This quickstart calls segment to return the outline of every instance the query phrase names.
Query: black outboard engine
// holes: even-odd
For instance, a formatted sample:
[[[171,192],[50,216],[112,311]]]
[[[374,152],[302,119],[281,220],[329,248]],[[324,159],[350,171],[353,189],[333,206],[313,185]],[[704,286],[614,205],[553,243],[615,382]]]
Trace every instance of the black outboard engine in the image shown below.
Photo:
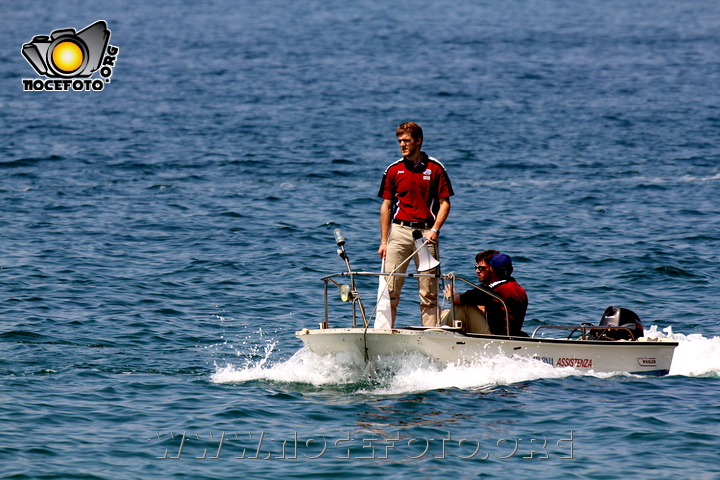
[[[634,340],[643,336],[643,328],[642,323],[637,314],[628,309],[609,306],[605,311],[601,320],[599,326],[604,327],[620,327],[629,329],[632,333],[632,336],[627,330],[611,329],[595,330],[597,337],[615,340]]]

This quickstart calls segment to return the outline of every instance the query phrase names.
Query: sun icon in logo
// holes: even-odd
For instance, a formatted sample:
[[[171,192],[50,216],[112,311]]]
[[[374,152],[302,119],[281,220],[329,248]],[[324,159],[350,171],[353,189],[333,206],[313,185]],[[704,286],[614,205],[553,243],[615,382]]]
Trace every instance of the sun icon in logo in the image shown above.
[[[75,42],[69,41],[63,41],[55,46],[52,52],[52,62],[60,71],[68,73],[77,71],[82,66],[84,58],[83,50]]]

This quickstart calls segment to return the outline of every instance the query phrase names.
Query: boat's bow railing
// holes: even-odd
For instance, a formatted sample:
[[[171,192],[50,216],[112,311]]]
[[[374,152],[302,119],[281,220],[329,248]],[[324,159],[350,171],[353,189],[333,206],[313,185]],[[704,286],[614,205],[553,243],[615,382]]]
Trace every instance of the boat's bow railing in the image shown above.
[[[356,327],[357,310],[359,309],[363,322],[363,328],[369,328],[369,320],[362,302],[355,280],[355,276],[373,276],[426,277],[445,278],[450,279],[454,288],[454,276],[450,275],[415,273],[417,274],[399,273],[381,273],[359,272],[353,271],[345,247],[346,241],[340,228],[334,230],[335,241],[338,247],[337,254],[346,264],[347,272],[331,275],[322,279],[325,283],[324,294],[325,316],[324,322],[320,324],[320,328],[328,328],[329,320],[328,288],[328,284],[332,283],[340,288],[341,298],[343,301],[352,303],[352,328]],[[340,285],[332,279],[338,276],[344,276],[350,278],[350,285]],[[373,312],[377,312],[377,303]],[[411,255],[406,261],[413,257]]]
[[[503,299],[491,290],[480,287],[465,279],[456,275],[452,272],[445,274],[403,273],[357,272],[351,270],[344,272],[329,275],[321,279],[324,283],[324,321],[320,325],[321,330],[329,328],[329,284],[335,285],[340,291],[340,297],[344,302],[352,303],[352,328],[356,328],[358,310],[361,316],[364,328],[369,327],[369,319],[364,307],[354,277],[402,277],[409,278],[430,277],[442,280],[455,291],[456,282],[459,281],[467,284],[472,288],[479,289],[493,298],[498,300],[503,306],[507,331],[510,332],[509,318],[506,305]],[[337,278],[350,278],[350,285],[338,283]],[[453,313],[450,319],[450,324],[454,326],[454,309],[450,308]],[[373,316],[378,305],[369,316]]]
[[[367,329],[369,320],[364,307],[355,281],[355,277],[404,277],[408,278],[423,277],[431,277],[446,280],[454,287],[454,280],[461,277],[455,277],[453,273],[445,274],[400,273],[364,272],[357,272],[350,270],[347,272],[343,272],[334,274],[321,278],[324,283],[324,322],[320,324],[320,329],[329,328],[329,284],[335,285],[340,291],[340,298],[345,302],[352,303],[352,327],[355,328],[357,324],[357,314],[359,309],[363,322],[363,327]],[[339,283],[334,279],[340,277],[350,278],[350,285]]]
[[[430,277],[449,281],[452,291],[455,292],[455,280],[459,280],[497,300],[502,304],[505,315],[507,334],[511,333],[507,306],[502,298],[491,290],[474,284],[463,278],[455,276],[452,272],[448,274],[431,273],[398,273],[394,271],[390,273],[353,272],[345,247],[346,241],[340,228],[336,228],[334,232],[338,255],[346,264],[347,272],[340,273],[328,276],[321,279],[325,282],[324,295],[325,315],[324,322],[320,324],[320,329],[329,328],[328,284],[332,283],[340,289],[341,297],[343,301],[352,303],[352,327],[356,328],[356,320],[358,307],[362,317],[364,329],[369,327],[369,320],[359,294],[355,280],[355,276],[375,276],[380,277],[384,276],[405,277]],[[344,276],[350,278],[350,285],[343,285],[336,282],[333,277]],[[451,324],[454,325],[454,303],[451,299]],[[404,261],[406,261],[413,257],[421,247]],[[437,316],[439,324],[440,312],[438,306]],[[377,312],[377,303],[372,313]],[[438,290],[437,297],[441,296]]]

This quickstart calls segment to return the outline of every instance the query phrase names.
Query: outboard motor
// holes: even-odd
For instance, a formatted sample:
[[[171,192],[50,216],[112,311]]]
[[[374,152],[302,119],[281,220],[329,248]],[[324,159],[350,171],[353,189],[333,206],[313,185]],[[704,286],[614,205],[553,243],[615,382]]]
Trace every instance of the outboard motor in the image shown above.
[[[605,311],[601,319],[599,326],[604,327],[620,327],[629,329],[632,333],[631,336],[627,330],[617,330],[613,329],[601,330],[596,330],[598,338],[606,338],[614,340],[634,340],[643,336],[643,328],[642,323],[637,314],[628,309],[609,306]]]

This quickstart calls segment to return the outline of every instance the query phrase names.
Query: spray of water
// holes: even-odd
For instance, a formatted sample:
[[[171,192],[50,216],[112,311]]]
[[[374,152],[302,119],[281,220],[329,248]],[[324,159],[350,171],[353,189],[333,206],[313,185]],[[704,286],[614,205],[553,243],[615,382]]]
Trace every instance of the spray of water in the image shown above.
[[[664,337],[678,341],[679,344],[675,351],[669,375],[698,376],[720,376],[720,337],[707,338],[699,334],[686,335],[679,333],[673,333],[672,327],[667,327],[663,329],[664,334],[658,331],[657,326],[652,326],[646,335],[652,338]]]
[[[510,358],[500,355],[484,357],[470,364],[442,365],[420,354],[401,354],[372,359],[369,366],[359,357],[348,354],[321,356],[314,354],[304,347],[286,360],[271,361],[275,346],[275,342],[269,342],[262,346],[254,346],[253,355],[246,355],[243,361],[216,366],[216,370],[211,376],[211,381],[218,383],[242,383],[256,381],[268,381],[284,383],[298,383],[329,387],[344,386],[354,393],[373,395],[394,395],[450,388],[469,390],[488,390],[500,385],[506,385],[546,378],[561,378],[584,375],[605,378],[626,374],[624,372],[604,373],[582,372],[569,367],[559,368],[527,358]],[[646,333],[651,338],[671,338],[679,342],[670,372],[671,375],[701,376],[720,375],[720,337],[707,338],[700,335],[686,335],[673,333],[670,326],[661,332],[653,325]]]

